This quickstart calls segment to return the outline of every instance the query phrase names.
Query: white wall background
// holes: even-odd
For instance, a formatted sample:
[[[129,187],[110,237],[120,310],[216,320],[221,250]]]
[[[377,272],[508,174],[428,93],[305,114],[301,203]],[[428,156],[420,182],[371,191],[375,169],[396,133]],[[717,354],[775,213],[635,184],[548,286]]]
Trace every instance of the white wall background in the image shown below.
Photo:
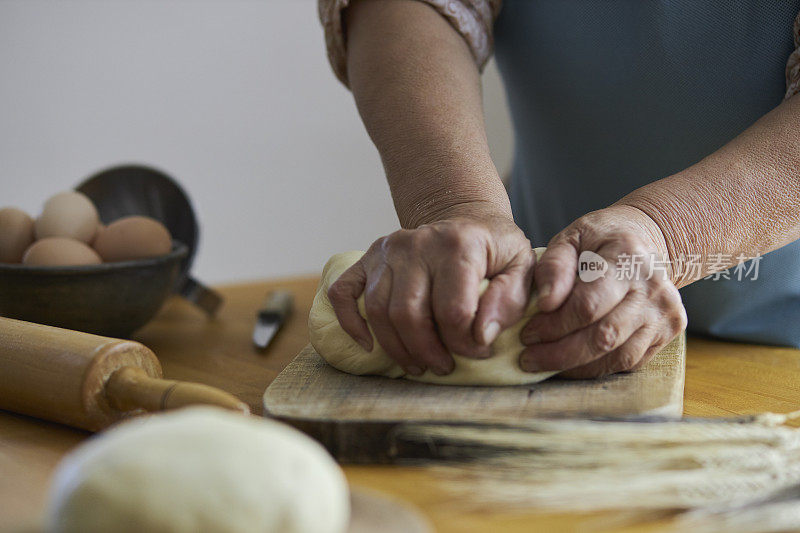
[[[314,0],[0,0],[0,206],[16,205],[36,215],[47,195],[72,187],[95,171],[114,164],[134,162],[156,166],[179,180],[191,196],[202,226],[201,243],[193,271],[198,278],[211,283],[316,272],[333,252],[364,247],[398,226],[378,157],[361,124],[349,92],[335,81],[327,63]],[[485,77],[488,128],[495,161],[503,174],[511,158],[511,134],[501,86],[493,65]]]

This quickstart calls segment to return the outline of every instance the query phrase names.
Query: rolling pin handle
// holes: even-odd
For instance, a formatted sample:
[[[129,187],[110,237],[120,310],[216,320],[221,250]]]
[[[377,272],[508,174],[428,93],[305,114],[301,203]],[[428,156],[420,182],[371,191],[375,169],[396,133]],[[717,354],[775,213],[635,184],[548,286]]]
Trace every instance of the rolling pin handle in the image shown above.
[[[214,405],[246,414],[250,413],[249,407],[233,395],[216,388],[201,384],[160,379],[151,377],[140,367],[126,366],[116,371],[110,376],[106,386],[106,396],[113,407],[124,412],[140,409],[155,411],[171,409],[197,404]]]

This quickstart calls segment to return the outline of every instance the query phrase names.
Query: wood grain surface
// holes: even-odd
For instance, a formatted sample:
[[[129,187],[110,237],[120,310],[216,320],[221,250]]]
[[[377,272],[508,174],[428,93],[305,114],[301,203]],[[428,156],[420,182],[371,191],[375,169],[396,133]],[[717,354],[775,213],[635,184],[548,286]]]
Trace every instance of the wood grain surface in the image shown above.
[[[256,414],[261,412],[261,397],[267,386],[307,343],[306,320],[318,279],[310,277],[241,284],[220,288],[227,301],[216,320],[209,321],[201,311],[178,299],[171,300],[161,311],[156,319],[134,336],[158,354],[166,378],[196,381],[222,388],[246,401]],[[800,408],[800,350],[755,346],[689,338],[687,345],[686,381],[684,405],[685,414],[693,416],[724,416],[767,411],[784,412]],[[345,472],[352,486],[370,488],[393,495],[419,507],[439,532],[486,532],[575,531],[625,523],[625,517],[617,513],[585,515],[563,514],[509,514],[464,511],[439,485],[434,473],[424,469],[390,466],[347,466]],[[0,411],[0,531],[37,531],[49,481],[58,460],[88,437],[88,433],[22,416]],[[277,288],[289,289],[295,295],[296,311],[267,351],[262,354],[251,345],[251,335],[256,312],[268,291]],[[634,530],[654,529],[657,523],[630,526]]]
[[[396,443],[391,440],[394,427],[405,422],[512,423],[536,417],[608,417],[615,418],[649,415],[680,417],[683,410],[685,335],[679,335],[638,372],[615,375],[595,380],[574,380],[552,379],[532,385],[501,387],[438,385],[378,376],[355,376],[340,371],[325,363],[311,345],[306,346],[269,386],[264,395],[264,414],[294,425],[320,441],[340,461],[351,463],[387,463],[398,459]]]
[[[121,419],[140,414],[145,411],[156,411],[200,403],[246,412],[249,407],[227,392],[202,384],[160,379],[163,371],[155,354],[140,343],[0,317],[0,408],[88,430],[98,431]]]
[[[502,387],[438,385],[376,376],[356,376],[344,373],[326,364],[310,345],[306,346],[267,389],[264,395],[265,414],[281,418],[330,421],[436,421],[509,423],[535,417],[618,417],[641,415],[681,416],[683,408],[685,337],[681,334],[637,372],[610,376],[594,380],[575,380],[553,379],[530,385]]]

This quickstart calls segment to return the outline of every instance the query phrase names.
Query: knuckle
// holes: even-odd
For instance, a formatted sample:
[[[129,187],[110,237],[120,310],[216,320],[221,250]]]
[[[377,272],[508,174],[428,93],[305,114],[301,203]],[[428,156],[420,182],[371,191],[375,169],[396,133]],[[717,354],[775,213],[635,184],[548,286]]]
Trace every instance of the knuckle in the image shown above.
[[[382,252],[385,248],[391,236],[385,236],[378,239],[373,242],[370,246],[365,255],[370,255]]]
[[[538,276],[554,274],[561,270],[561,262],[559,258],[552,255],[545,255],[535,263],[535,275]]]
[[[449,250],[459,250],[467,247],[473,242],[474,238],[469,227],[460,227],[454,224],[447,224],[437,228],[438,240],[441,246]]]
[[[466,304],[452,303],[445,306],[441,311],[439,321],[446,325],[459,325],[469,320],[472,314],[471,311]]]
[[[347,299],[347,289],[343,281],[338,280],[331,285],[330,285],[327,291],[327,295],[329,299],[334,305],[342,302]]]
[[[515,227],[514,233],[512,234],[509,242],[513,243],[513,248],[518,250],[523,253],[530,255],[532,261],[535,257],[532,253],[533,246],[531,242],[519,228]]]
[[[677,319],[675,325],[677,330],[676,334],[681,331],[685,330],[688,326],[688,317],[685,308],[681,305]]]
[[[649,258],[652,253],[649,247],[645,245],[639,237],[626,231],[621,231],[615,235],[613,244],[610,249],[613,256],[620,257],[623,255],[633,257],[640,261],[643,261],[641,268],[643,273],[649,273]]]
[[[680,293],[676,287],[670,283],[666,282],[665,283],[661,283],[654,298],[656,305],[660,308],[665,310],[671,315],[676,317],[685,316],[685,311]]]
[[[414,318],[415,324],[415,328],[417,328],[420,334],[427,337],[427,338],[438,339],[435,323],[432,317],[428,315],[429,316],[416,317]]]
[[[637,237],[629,232],[617,230],[614,240],[616,247],[629,253],[636,251],[640,246],[640,242]]]
[[[445,246],[451,249],[460,249],[464,247],[468,242],[463,232],[452,231],[448,231],[443,235],[443,239]]]
[[[649,347],[655,349],[659,349],[663,346],[667,344],[674,336],[671,332],[667,331],[663,328],[659,328],[654,326],[647,329],[650,339]]]
[[[413,325],[415,321],[415,314],[407,303],[400,303],[396,304],[390,304],[388,311],[388,316],[392,323],[403,325]]]
[[[412,241],[412,230],[401,229],[384,238],[382,249],[387,256],[394,255],[400,253],[408,248]]]
[[[673,337],[686,328],[688,324],[687,316],[684,308],[682,307],[675,312],[671,314],[668,320],[669,330],[672,337]]]
[[[592,337],[591,347],[593,348],[595,352],[606,353],[614,349],[620,336],[620,329],[615,323],[608,321],[610,322],[604,322],[597,327]]]
[[[650,296],[646,290],[632,286],[622,301],[628,301],[630,304],[632,309],[649,315],[660,310],[652,303]]]
[[[594,297],[587,295],[583,295],[576,304],[575,313],[579,321],[584,324],[588,324],[595,321],[600,307],[599,303]]]
[[[578,221],[567,227],[561,232],[553,237],[547,246],[551,246],[555,244],[563,244],[577,248],[580,245],[581,235],[585,230],[585,221]]]
[[[410,251],[416,255],[424,255],[429,249],[429,232],[425,230],[417,229],[410,237],[408,245]]]
[[[674,307],[674,299],[670,293],[662,288],[657,288],[652,291],[651,290],[650,299],[653,305],[662,310],[668,310]]]
[[[371,320],[376,321],[382,321],[385,314],[386,307],[380,299],[374,298],[366,298],[365,301],[365,309],[366,313]]]
[[[681,295],[677,287],[676,287],[671,283],[667,283],[668,289],[668,293],[670,296],[672,306],[678,308],[683,308],[683,303]]]
[[[661,332],[654,335],[654,336],[651,342],[651,348],[656,351],[660,349],[668,343],[672,339],[672,335]]]
[[[651,251],[638,237],[634,237],[627,234],[625,234],[625,243],[627,251],[630,255],[645,258],[645,260],[651,255]]]

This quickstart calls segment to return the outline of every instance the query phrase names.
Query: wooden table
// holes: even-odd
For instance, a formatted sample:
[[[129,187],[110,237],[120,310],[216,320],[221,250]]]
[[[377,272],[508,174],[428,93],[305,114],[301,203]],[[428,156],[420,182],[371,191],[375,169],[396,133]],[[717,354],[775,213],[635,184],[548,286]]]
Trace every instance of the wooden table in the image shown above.
[[[234,393],[251,405],[254,413],[261,413],[261,396],[267,385],[307,342],[306,321],[318,278],[294,278],[221,287],[227,302],[216,320],[208,321],[199,310],[176,298],[167,303],[156,319],[134,337],[152,348],[161,359],[166,377],[207,383]],[[689,340],[684,414],[695,416],[721,416],[768,411],[783,412],[800,409],[800,354],[798,350],[736,344],[693,338]],[[0,411],[0,531],[37,531],[49,479],[54,468],[63,455],[86,438],[89,434],[62,426]],[[398,467],[344,467],[352,486],[372,488],[390,493],[416,505],[440,532],[519,531],[566,531],[608,523],[609,515],[570,516],[564,515],[518,515],[465,512],[438,487],[435,479],[426,470]],[[287,288],[295,294],[296,312],[267,352],[259,354],[250,343],[255,312],[268,291],[276,288]]]

